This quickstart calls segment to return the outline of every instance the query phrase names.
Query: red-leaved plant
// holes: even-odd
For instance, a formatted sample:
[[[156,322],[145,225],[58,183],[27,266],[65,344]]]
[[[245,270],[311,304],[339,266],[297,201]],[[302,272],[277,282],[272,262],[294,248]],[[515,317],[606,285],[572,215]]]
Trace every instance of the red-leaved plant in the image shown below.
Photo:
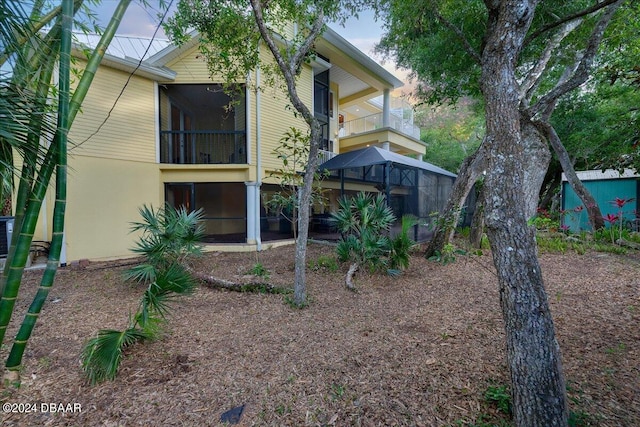
[[[602,218],[606,221],[610,223],[611,235],[612,239],[612,243],[614,243],[613,230],[613,226],[615,222],[619,220],[619,238],[622,239],[623,219],[623,209],[626,204],[636,199],[630,198],[625,199],[616,197],[615,199],[608,202],[619,209],[617,215],[607,214],[607,216]]]

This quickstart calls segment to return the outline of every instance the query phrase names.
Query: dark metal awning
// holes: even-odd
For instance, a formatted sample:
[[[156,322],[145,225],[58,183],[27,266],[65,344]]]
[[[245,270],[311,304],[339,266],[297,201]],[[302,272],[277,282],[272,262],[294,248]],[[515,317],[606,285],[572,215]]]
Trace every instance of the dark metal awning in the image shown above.
[[[429,163],[398,154],[390,151],[373,146],[358,150],[347,152],[339,155],[325,162],[319,166],[319,170],[336,170],[363,167],[380,164],[392,163],[399,164],[409,167],[419,169],[438,174],[455,178],[457,175]]]

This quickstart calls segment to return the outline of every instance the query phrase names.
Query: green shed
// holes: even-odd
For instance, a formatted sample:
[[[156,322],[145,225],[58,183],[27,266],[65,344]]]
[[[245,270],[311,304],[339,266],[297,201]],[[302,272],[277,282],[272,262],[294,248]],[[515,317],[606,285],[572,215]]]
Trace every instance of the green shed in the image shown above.
[[[622,214],[624,221],[629,223],[636,230],[640,219],[637,202],[640,197],[640,174],[626,168],[623,173],[613,170],[593,170],[576,172],[579,178],[595,199],[599,206],[604,217],[609,214],[614,215]],[[561,207],[565,213],[562,224],[572,231],[586,230],[590,229],[586,211],[583,206],[581,201],[573,190],[563,173],[562,177],[561,200]],[[616,198],[628,200],[621,209],[615,203]]]

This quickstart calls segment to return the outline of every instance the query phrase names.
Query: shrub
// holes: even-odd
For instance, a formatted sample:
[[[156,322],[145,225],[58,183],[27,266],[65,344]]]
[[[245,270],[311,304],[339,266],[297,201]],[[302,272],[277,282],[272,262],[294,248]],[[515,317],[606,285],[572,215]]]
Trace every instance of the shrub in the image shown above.
[[[196,286],[196,282],[183,264],[190,256],[202,254],[199,242],[203,236],[203,227],[201,223],[203,212],[200,210],[189,213],[184,208],[176,209],[169,206],[158,210],[145,206],[139,210],[144,221],[132,224],[132,231],[141,231],[142,235],[133,251],[140,254],[145,258],[143,263],[130,269],[126,274],[126,278],[147,286],[135,315],[130,317],[128,326],[124,331],[112,330],[101,330],[85,344],[81,356],[82,367],[89,382],[93,384],[115,377],[125,350],[137,342],[156,338],[161,331],[161,325],[170,309],[169,300],[175,295],[191,293]]]

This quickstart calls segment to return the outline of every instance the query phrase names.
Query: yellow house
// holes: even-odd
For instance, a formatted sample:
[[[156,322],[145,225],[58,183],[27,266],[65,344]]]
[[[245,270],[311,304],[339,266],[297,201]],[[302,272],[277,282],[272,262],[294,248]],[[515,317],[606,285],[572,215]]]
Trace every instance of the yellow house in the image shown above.
[[[165,204],[205,210],[207,242],[253,250],[259,249],[262,242],[276,237],[283,231],[278,220],[267,216],[265,206],[267,196],[278,189],[270,174],[282,165],[273,152],[286,130],[293,126],[305,129],[304,123],[293,115],[286,94],[272,88],[253,90],[263,83],[259,72],[250,73],[246,81],[238,82],[234,95],[223,91],[220,82],[211,77],[198,49],[198,37],[179,48],[165,40],[116,36],[104,58],[70,134],[68,201],[62,262],[69,263],[83,259],[100,260],[130,256],[135,239],[130,233],[130,223],[139,220],[138,208],[144,204],[160,207]],[[324,136],[322,146],[323,161],[338,154],[371,146],[378,146],[395,153],[421,156],[426,149],[414,127],[403,117],[397,118],[390,93],[403,83],[331,29],[327,29],[316,44],[317,57],[303,71],[298,80],[298,92],[322,123]],[[50,240],[50,224],[43,218],[33,240]],[[97,40],[89,35],[78,35],[77,46],[94,46]],[[42,208],[49,213],[54,206],[50,196]],[[81,67],[83,55],[78,48],[76,55]]]

